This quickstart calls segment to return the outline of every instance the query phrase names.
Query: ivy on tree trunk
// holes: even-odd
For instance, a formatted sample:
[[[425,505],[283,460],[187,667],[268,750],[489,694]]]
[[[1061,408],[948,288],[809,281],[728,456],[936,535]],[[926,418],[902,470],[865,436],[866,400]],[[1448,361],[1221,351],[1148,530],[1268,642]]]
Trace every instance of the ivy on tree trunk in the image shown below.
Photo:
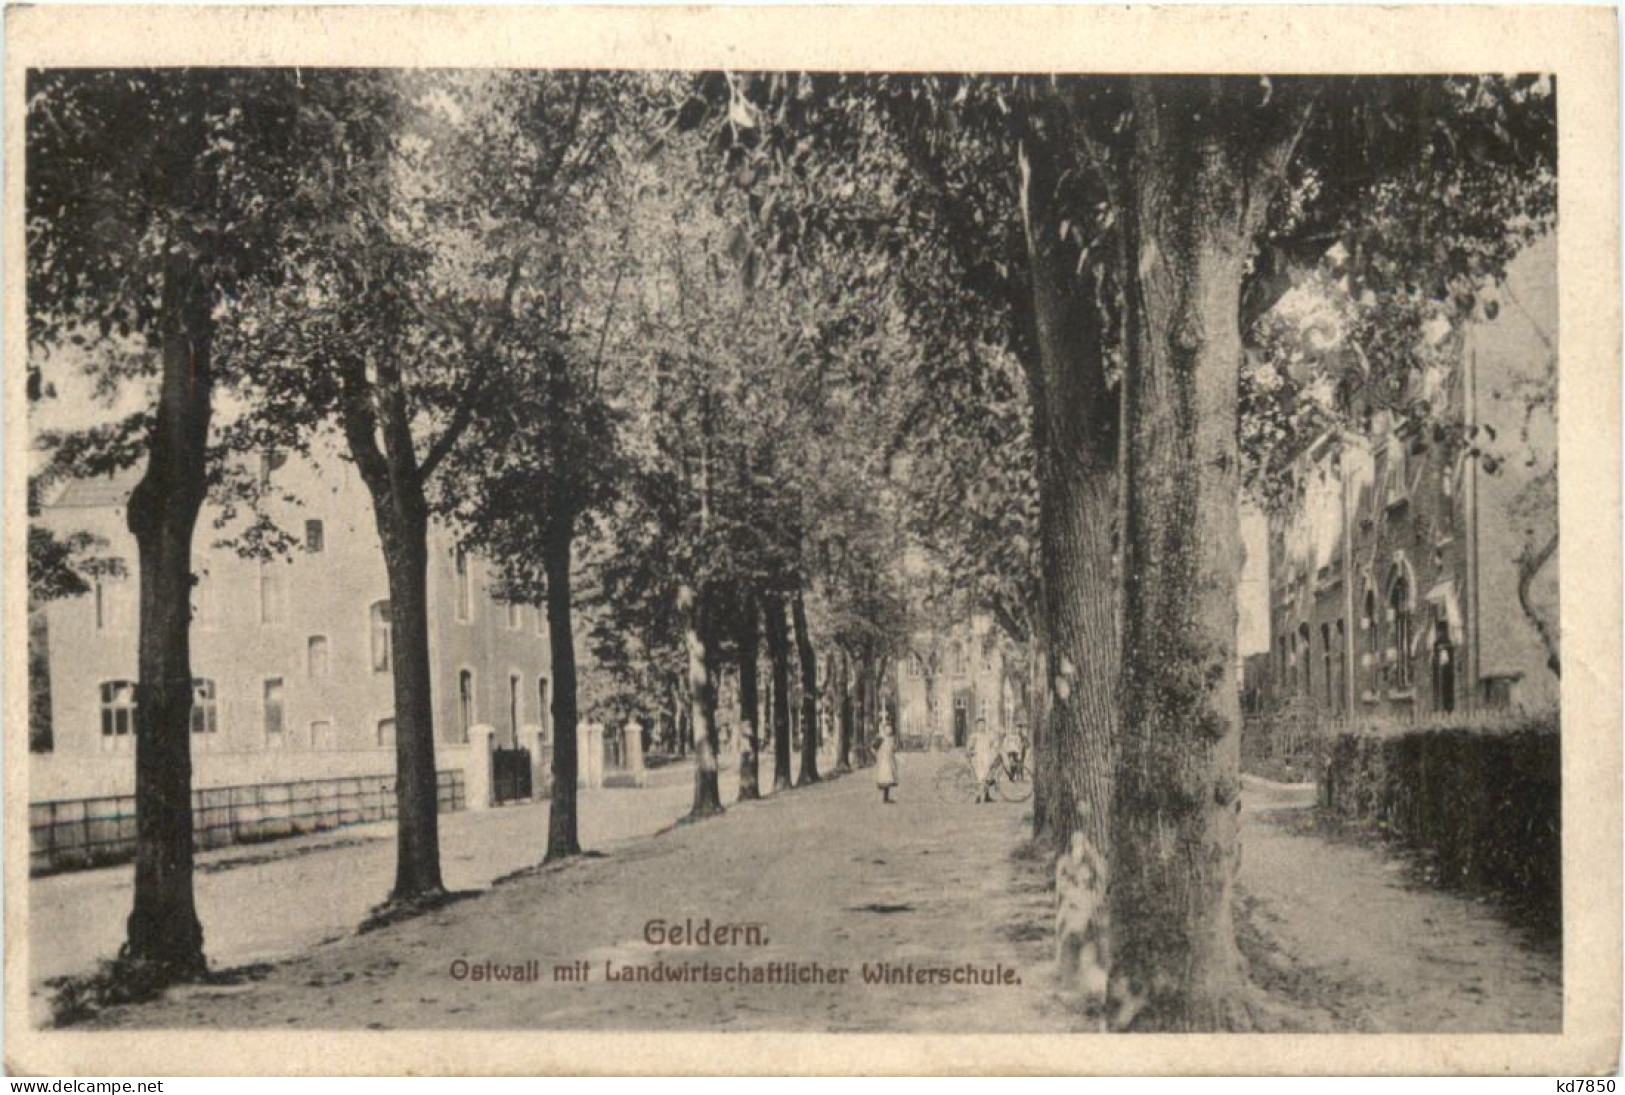
[[[1167,1030],[1221,1030],[1249,1026],[1251,1011],[1233,917],[1233,886],[1239,854],[1239,695],[1235,684],[1236,592],[1243,559],[1239,525],[1238,383],[1242,349],[1239,315],[1243,280],[1272,189],[1295,140],[1296,120],[1282,107],[1261,115],[1258,86],[1238,80],[1137,78],[1131,82],[1135,125],[1125,224],[1129,300],[1125,419],[1122,704],[1111,834],[1112,1009],[1114,1026]]]

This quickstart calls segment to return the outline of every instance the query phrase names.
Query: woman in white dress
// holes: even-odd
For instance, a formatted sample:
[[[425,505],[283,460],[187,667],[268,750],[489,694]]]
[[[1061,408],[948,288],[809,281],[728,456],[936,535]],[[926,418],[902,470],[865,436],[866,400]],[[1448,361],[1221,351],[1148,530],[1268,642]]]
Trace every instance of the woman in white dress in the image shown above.
[[[880,735],[877,743],[876,766],[876,781],[881,793],[883,803],[892,804],[890,796],[892,789],[898,785],[895,732],[892,727],[889,712],[883,711],[881,716]]]

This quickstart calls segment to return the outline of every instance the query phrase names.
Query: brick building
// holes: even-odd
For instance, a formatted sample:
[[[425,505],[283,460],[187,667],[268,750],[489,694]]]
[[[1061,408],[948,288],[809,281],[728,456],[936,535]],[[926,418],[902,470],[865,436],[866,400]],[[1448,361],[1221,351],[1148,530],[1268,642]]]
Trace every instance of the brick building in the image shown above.
[[[196,682],[192,720],[195,787],[213,787],[392,773],[396,762],[387,581],[368,494],[351,465],[330,452],[319,460],[266,458],[261,469],[292,502],[275,502],[271,515],[297,542],[287,557],[260,563],[216,544],[237,526],[215,527],[220,510],[206,506],[195,537],[192,661]],[[43,508],[39,521],[64,533],[86,530],[106,538],[104,554],[124,561],[125,578],[98,578],[87,595],[51,602],[41,611],[49,683],[50,745],[29,759],[32,801],[124,794],[132,790],[138,599],[135,544],[125,525],[125,504],[139,471],[68,483]],[[428,585],[432,683],[439,768],[464,770],[471,791],[488,783],[489,758],[477,756],[476,726],[490,726],[494,744],[528,746],[540,765],[549,713],[549,654],[544,615],[533,606],[504,603],[491,595],[487,567],[438,529],[431,531]]]
[[[899,660],[896,676],[898,731],[905,743],[925,742],[937,737],[954,746],[964,746],[980,717],[996,734],[1017,726],[1020,716],[1005,661],[1015,655],[987,617],[978,615],[965,622],[942,629],[916,632]]]
[[[1557,633],[1558,559],[1554,552],[1520,592],[1519,560],[1556,535],[1555,474],[1557,447],[1555,408],[1529,398],[1556,374],[1556,241],[1547,238],[1517,258],[1480,319],[1465,330],[1458,351],[1418,380],[1406,399],[1425,399],[1443,417],[1459,421],[1488,462],[1416,434],[1361,385],[1343,392],[1347,420],[1369,425],[1320,437],[1297,458],[1297,497],[1269,522],[1269,671],[1256,664],[1247,671],[1250,693],[1262,707],[1291,703],[1331,717],[1402,719],[1435,712],[1556,707],[1558,683],[1531,612]]]

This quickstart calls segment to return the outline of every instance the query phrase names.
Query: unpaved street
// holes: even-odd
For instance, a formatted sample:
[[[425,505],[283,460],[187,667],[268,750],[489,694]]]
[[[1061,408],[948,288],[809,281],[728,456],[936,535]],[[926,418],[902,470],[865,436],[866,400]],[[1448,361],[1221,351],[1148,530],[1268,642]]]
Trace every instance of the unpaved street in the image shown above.
[[[890,1030],[895,1031],[1067,1031],[1090,1026],[1053,988],[1047,870],[1021,856],[1026,807],[939,803],[929,788],[939,755],[904,755],[900,802],[882,805],[866,772],[741,806],[703,823],[596,845],[604,854],[526,875],[415,921],[318,945],[243,983],[182,987],[155,1004],[105,1013],[98,1024],[175,1027]],[[1561,996],[1555,956],[1529,950],[1485,907],[1456,895],[1415,889],[1380,849],[1330,843],[1288,820],[1304,816],[1309,790],[1250,781],[1240,888],[1248,947],[1274,1023],[1291,1030],[1548,1030],[1560,1022]],[[747,925],[759,933],[718,946],[650,942],[650,921]],[[915,970],[913,984],[865,984],[880,963]],[[952,983],[959,969],[990,971],[995,984]],[[664,970],[661,981],[631,980],[636,968]],[[739,983],[740,969],[761,968],[760,982]]]

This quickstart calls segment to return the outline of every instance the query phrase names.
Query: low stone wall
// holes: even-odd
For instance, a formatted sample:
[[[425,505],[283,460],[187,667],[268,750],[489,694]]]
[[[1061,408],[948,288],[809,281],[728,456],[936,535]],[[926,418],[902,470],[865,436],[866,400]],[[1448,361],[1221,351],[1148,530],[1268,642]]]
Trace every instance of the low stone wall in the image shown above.
[[[397,812],[394,775],[375,774],[327,779],[194,789],[192,797],[194,842],[199,851],[238,843],[258,843],[350,825],[392,819]],[[30,803],[30,873],[36,875],[124,862],[135,855],[136,813],[134,794]],[[463,810],[468,806],[462,770],[438,771],[438,805],[441,813]]]

